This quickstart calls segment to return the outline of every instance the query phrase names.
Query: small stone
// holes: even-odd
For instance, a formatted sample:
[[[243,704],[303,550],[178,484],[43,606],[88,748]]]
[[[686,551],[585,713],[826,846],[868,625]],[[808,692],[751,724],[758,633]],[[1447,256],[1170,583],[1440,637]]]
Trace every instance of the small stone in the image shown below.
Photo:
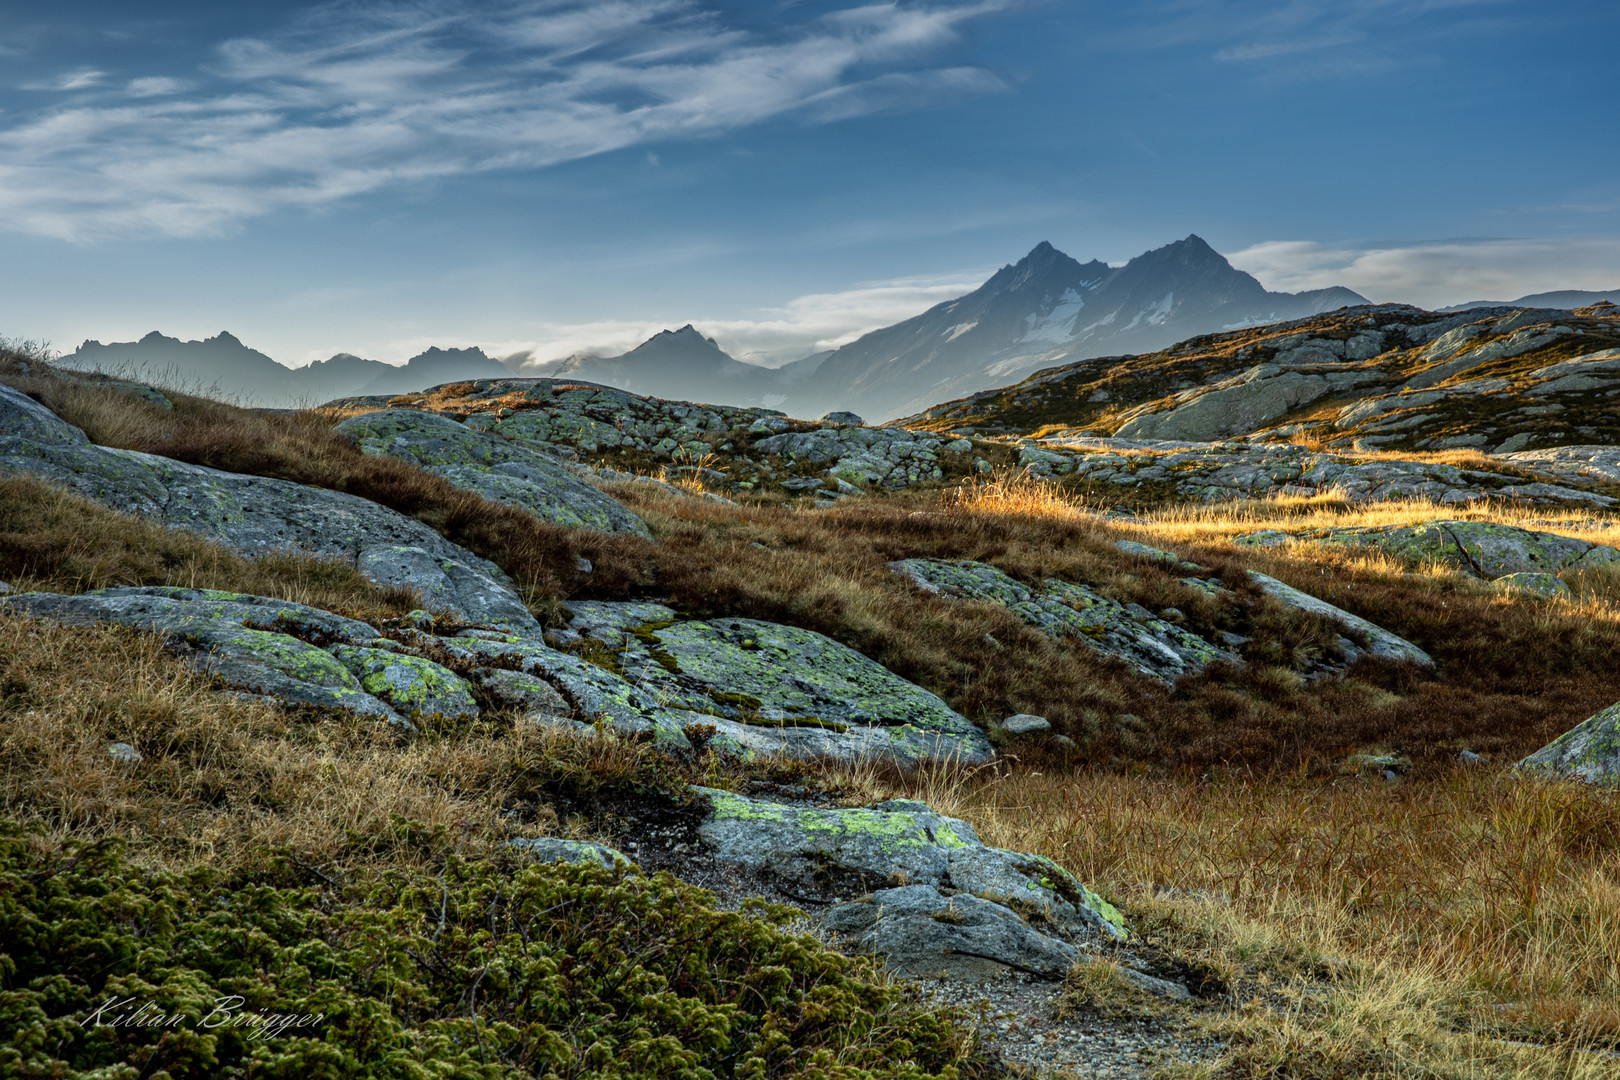
[[[1043,717],[1030,714],[1016,714],[1003,721],[1002,728],[1009,735],[1024,735],[1048,731],[1052,728],[1050,722]]]
[[[0,595],[5,595],[14,591],[12,586],[3,581],[0,581]]]
[[[399,621],[401,625],[424,631],[432,631],[434,624],[434,617],[431,612],[423,609],[415,609],[402,616]]]
[[[1464,749],[1457,756],[1457,761],[1462,764],[1467,765],[1475,765],[1479,764],[1484,760],[1483,756],[1470,750]]]
[[[143,756],[132,745],[122,742],[115,742],[108,745],[108,751],[113,760],[119,764],[132,766],[142,762]]]
[[[576,555],[574,558],[574,564],[576,571],[582,574],[591,574],[594,569],[592,562],[585,557]]]
[[[863,418],[853,412],[845,411],[832,411],[821,417],[821,422],[850,426],[860,426],[864,424]]]
[[[1177,623],[1184,621],[1185,617],[1184,613],[1180,609],[1173,607],[1168,607],[1160,611],[1159,617],[1166,622]]]
[[[624,854],[609,846],[590,842],[549,837],[521,838],[508,841],[507,847],[526,853],[540,862],[564,862],[578,864],[593,863],[612,869],[631,866],[631,861]]]

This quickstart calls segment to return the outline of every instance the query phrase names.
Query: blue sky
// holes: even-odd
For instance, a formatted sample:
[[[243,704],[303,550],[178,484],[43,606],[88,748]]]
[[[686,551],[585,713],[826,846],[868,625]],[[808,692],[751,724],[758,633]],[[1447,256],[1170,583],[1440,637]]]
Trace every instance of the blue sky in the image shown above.
[[[1620,287],[1619,4],[1494,0],[1028,2],[740,3],[664,0],[260,4],[56,2],[0,6],[0,333],[73,348],[81,339],[126,340],[154,329],[189,338],[228,329],[288,365],[347,351],[397,363],[429,344],[482,346],[499,355],[619,349],[689,320],[738,355],[775,364],[907,316],[970,287],[1044,238],[1077,258],[1119,261],[1195,231],[1273,289],[1345,284],[1375,299],[1437,304],[1550,289]]]

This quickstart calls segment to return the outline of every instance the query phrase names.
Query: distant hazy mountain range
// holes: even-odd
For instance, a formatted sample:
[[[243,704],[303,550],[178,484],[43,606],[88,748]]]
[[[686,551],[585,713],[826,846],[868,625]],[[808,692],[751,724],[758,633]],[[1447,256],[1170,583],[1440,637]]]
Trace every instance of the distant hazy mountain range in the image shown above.
[[[201,341],[182,341],[153,331],[136,342],[104,344],[95,340],[84,342],[75,352],[61,359],[64,367],[122,374],[182,390],[194,389],[235,399],[247,405],[292,407],[314,405],[340,396],[405,393],[460,379],[508,377],[512,372],[477,348],[457,349],[430,348],[399,367],[345,353],[293,370],[248,347],[227,331]]]
[[[1560,309],[1582,308],[1604,301],[1620,304],[1620,289],[1605,291],[1575,290],[1554,291],[1528,295],[1513,301],[1497,301],[1477,300],[1438,309],[1446,313],[1489,307],[1506,307]]]
[[[1083,264],[1043,242],[1017,263],[1002,268],[977,290],[838,348],[771,370],[737,360],[689,325],[661,333],[618,357],[579,356],[520,369],[522,376],[572,377],[658,397],[781,409],[791,415],[813,418],[833,409],[850,409],[871,420],[886,420],[978,391],[1013,384],[1036,370],[1099,357],[1149,353],[1196,336],[1312,316],[1369,301],[1349,289],[1335,287],[1298,293],[1271,292],[1193,235],[1112,268],[1097,259]],[[154,332],[137,342],[106,345],[89,340],[63,362],[69,366],[127,373],[173,385],[210,387],[253,405],[310,405],[345,396],[407,393],[448,381],[509,376],[510,370],[478,349],[429,349],[399,368],[343,353],[302,369],[288,369],[228,334],[186,343]],[[1513,307],[1581,308],[1619,293],[1569,291],[1522,297]],[[1447,311],[1502,304],[1478,300]]]
[[[827,352],[774,369],[738,361],[689,324],[675,331],[663,331],[629,352],[613,357],[579,356],[522,368],[523,376],[581,379],[611,385],[649,396],[748,406],[780,407],[805,384]]]

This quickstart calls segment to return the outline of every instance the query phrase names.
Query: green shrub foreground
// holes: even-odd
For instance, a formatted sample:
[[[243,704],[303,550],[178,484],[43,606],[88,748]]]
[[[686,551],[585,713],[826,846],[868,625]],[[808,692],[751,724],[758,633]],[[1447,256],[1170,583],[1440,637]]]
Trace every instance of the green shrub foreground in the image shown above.
[[[708,894],[666,876],[557,864],[515,866],[447,857],[441,873],[383,873],[362,884],[314,888],[247,874],[149,872],[130,863],[117,843],[70,844],[44,855],[38,839],[0,825],[0,1075],[9,1077],[198,1078],[659,1077],[952,1078],[977,1072],[962,1018],[922,1008],[866,961],[847,959],[788,929],[793,911],[773,904],[743,914],[713,910]]]

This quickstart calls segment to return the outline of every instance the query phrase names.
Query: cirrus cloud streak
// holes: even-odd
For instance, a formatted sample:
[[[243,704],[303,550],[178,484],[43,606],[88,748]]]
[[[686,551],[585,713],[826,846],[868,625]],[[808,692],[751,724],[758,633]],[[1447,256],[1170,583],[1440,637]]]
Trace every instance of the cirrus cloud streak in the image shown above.
[[[441,3],[321,7],[271,36],[225,42],[184,81],[165,75],[139,75],[119,90],[100,90],[83,73],[56,85],[69,98],[50,102],[0,128],[0,228],[79,242],[138,235],[216,235],[249,218],[292,207],[318,208],[379,189],[495,169],[539,168],[640,144],[714,136],[780,117],[822,123],[999,90],[1001,80],[983,69],[926,63],[955,41],[964,21],[999,9],[1003,2],[874,4],[765,30],[736,25],[688,0],[515,0],[493,5]]]

